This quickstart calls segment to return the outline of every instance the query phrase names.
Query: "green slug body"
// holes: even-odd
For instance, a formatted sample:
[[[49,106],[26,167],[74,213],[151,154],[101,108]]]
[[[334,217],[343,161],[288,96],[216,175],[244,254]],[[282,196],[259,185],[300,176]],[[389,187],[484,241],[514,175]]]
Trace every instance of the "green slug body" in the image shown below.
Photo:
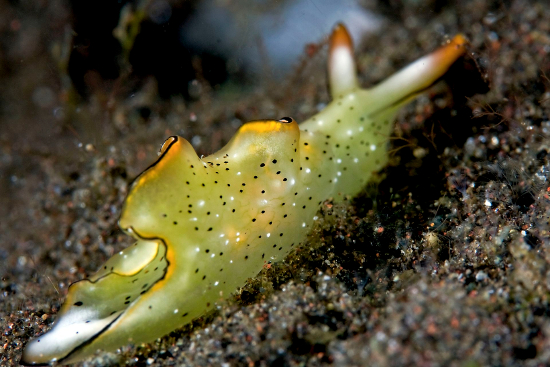
[[[34,365],[60,361],[71,363],[91,355],[98,349],[113,350],[125,344],[148,342],[164,335],[202,315],[243,285],[247,278],[255,276],[267,262],[282,259],[305,239],[320,205],[328,197],[337,201],[357,194],[371,178],[387,161],[386,144],[393,128],[393,119],[398,109],[436,81],[464,51],[464,39],[459,35],[442,48],[412,64],[374,88],[367,90],[358,87],[351,40],[345,28],[339,24],[331,36],[329,56],[329,80],[333,101],[321,112],[299,125],[290,118],[250,122],[242,126],[229,143],[220,151],[204,158],[199,158],[191,145],[183,138],[171,137],[163,145],[160,158],[136,179],[125,202],[119,226],[138,241],[112,258],[94,276],[71,285],[54,327],[47,333],[30,342],[23,353],[22,363]]]

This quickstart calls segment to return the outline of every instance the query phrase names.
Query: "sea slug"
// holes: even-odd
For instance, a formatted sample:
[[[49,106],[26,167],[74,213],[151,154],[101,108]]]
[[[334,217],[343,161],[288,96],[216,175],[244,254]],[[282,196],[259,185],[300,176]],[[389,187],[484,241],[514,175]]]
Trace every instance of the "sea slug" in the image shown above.
[[[27,345],[20,363],[32,365],[56,362],[70,363],[81,360],[99,349],[111,351],[125,344],[148,342],[162,336],[204,314],[258,273],[266,262],[282,259],[304,240],[322,201],[330,197],[335,201],[357,194],[364,186],[387,162],[386,145],[391,134],[394,116],[401,107],[438,80],[465,51],[465,39],[459,35],[431,54],[418,60],[371,89],[361,89],[358,84],[351,38],[343,25],[337,25],[330,37],[328,75],[332,102],[316,115],[299,125],[291,118],[255,121],[244,124],[225,147],[212,155],[201,158],[184,138],[174,136],[166,140],[157,161],[135,179],[125,201],[119,224],[122,229],[136,239],[136,243],[112,257],[95,275],[71,285],[53,328]]]

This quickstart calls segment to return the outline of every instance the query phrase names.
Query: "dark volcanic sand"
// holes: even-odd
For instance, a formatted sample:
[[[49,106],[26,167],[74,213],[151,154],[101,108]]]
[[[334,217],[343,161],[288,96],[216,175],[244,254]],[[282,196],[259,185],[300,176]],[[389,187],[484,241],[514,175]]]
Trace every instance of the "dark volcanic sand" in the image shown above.
[[[462,31],[472,43],[470,53],[490,82],[490,93],[464,98],[483,89],[471,74],[459,74],[450,79],[451,91],[440,84],[401,112],[391,144],[392,160],[380,185],[370,185],[359,197],[337,206],[326,200],[319,213],[320,220],[305,244],[283,262],[275,264],[252,280],[220,310],[149,345],[123,348],[116,354],[101,354],[78,365],[259,365],[290,366],[332,364],[340,366],[389,365],[470,366],[493,365],[545,365],[550,358],[550,256],[549,225],[550,79],[550,7],[546,1],[476,1],[446,4],[436,1],[406,3],[395,8],[370,4],[375,11],[383,11],[389,19],[380,32],[359,42],[357,55],[363,86],[372,85],[411,61],[435,49],[448,36]],[[138,83],[124,76],[111,83],[92,73],[87,80],[93,93],[80,102],[72,90],[64,67],[70,36],[71,9],[63,0],[21,3],[0,0],[0,269],[0,364],[17,365],[25,342],[51,327],[69,284],[94,272],[107,258],[132,242],[115,225],[130,181],[153,160],[164,138],[172,134],[202,138],[197,152],[204,155],[221,147],[244,120],[292,116],[301,121],[316,112],[317,105],[328,102],[325,75],[326,47],[306,55],[293,74],[284,81],[267,80],[254,90],[216,92],[205,84],[197,101],[159,100],[153,81]],[[138,88],[133,98],[127,98],[130,88]]]

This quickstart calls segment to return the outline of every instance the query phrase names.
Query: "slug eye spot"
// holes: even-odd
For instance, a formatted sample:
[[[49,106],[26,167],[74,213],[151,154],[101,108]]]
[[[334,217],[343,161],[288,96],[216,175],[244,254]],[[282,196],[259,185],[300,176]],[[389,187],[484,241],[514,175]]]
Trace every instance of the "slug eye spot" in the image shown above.
[[[294,120],[290,117],[284,117],[280,119],[277,121],[284,123],[292,123],[293,121]]]

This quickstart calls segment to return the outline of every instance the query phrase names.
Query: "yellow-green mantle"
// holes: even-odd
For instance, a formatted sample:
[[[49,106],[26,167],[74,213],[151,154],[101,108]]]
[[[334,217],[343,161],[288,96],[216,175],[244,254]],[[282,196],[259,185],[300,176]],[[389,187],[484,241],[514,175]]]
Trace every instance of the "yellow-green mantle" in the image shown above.
[[[333,101],[322,111],[299,125],[291,118],[250,122],[242,126],[228,144],[218,152],[203,158],[198,157],[191,145],[182,137],[171,137],[162,145],[160,158],[134,181],[125,203],[119,223],[121,228],[137,240],[135,244],[114,256],[94,275],[71,286],[54,327],[47,333],[30,342],[23,353],[22,364],[46,364],[54,361],[75,362],[92,354],[98,349],[113,350],[125,344],[148,342],[160,337],[202,315],[260,271],[266,262],[282,259],[306,237],[321,202],[329,197],[338,202],[347,195],[354,197],[387,161],[386,145],[392,130],[393,120],[397,110],[439,79],[464,52],[464,39],[459,35],[437,51],[420,59],[371,89],[363,89],[358,86],[351,39],[343,25],[337,25],[332,33],[329,54],[329,83]]]

